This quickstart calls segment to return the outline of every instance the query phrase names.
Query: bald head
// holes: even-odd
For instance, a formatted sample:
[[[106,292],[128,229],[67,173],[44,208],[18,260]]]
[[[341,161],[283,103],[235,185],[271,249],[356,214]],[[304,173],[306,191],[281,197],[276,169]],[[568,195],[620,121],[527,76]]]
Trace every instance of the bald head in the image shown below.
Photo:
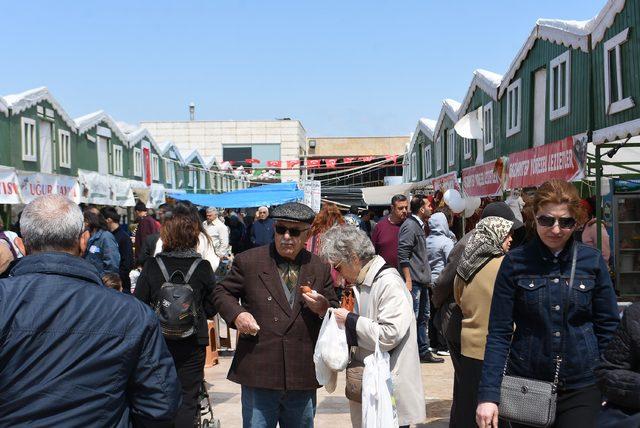
[[[28,204],[23,211],[20,220],[20,228],[26,249],[29,254],[46,251],[62,251],[77,254],[79,238],[83,230],[84,222],[83,214],[78,205],[61,195],[49,195],[39,197]]]

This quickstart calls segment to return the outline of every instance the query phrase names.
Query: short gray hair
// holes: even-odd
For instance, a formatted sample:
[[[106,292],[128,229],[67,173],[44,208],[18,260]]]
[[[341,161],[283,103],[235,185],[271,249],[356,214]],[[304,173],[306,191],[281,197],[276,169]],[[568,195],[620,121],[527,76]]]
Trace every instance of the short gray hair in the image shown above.
[[[333,264],[344,263],[348,263],[353,257],[357,257],[361,261],[363,265],[372,259],[375,255],[375,250],[371,241],[365,233],[361,230],[352,226],[344,225],[336,225],[329,229],[321,238],[321,249],[320,251],[321,257]]]
[[[84,228],[84,218],[79,206],[64,196],[58,195],[47,195],[36,198],[25,207],[20,218],[20,228],[23,239],[29,253],[41,251],[64,250],[74,249]]]
[[[209,207],[206,209],[206,213],[213,213],[218,214],[218,212],[217,208],[213,207]]]

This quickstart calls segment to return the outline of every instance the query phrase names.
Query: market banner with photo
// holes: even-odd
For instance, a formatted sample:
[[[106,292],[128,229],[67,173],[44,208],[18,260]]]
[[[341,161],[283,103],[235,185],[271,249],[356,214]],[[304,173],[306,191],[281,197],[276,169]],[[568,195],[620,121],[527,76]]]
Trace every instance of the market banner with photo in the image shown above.
[[[80,185],[81,195],[80,202],[102,205],[114,205],[115,196],[110,183],[110,177],[93,171],[78,170],[78,177]]]
[[[321,182],[316,180],[311,180],[303,182],[302,188],[304,195],[303,203],[313,209],[317,214],[320,210],[321,206]]]
[[[123,207],[128,207],[135,206],[135,200],[134,196],[133,191],[130,185],[130,181],[127,179],[116,177],[110,177],[111,195],[113,195],[113,200],[112,205]]]
[[[165,197],[165,189],[163,185],[155,183],[153,183],[150,187],[149,201],[147,203],[147,207],[156,209],[162,204],[166,202]]]
[[[444,192],[449,189],[454,189],[460,191],[460,188],[457,177],[457,172],[453,171],[455,172],[448,173],[435,178],[431,180],[434,191],[438,191]]]
[[[67,197],[75,203],[80,203],[80,192],[77,179],[73,177],[59,175],[40,173],[19,172],[18,176],[20,187],[21,198],[23,203],[27,204],[40,196],[54,194],[59,194]]]
[[[500,159],[464,169],[462,171],[462,186],[466,196],[477,197],[487,197],[500,195],[503,191],[503,180],[504,162],[501,157]]]
[[[8,168],[2,168],[0,171],[0,204],[18,204],[22,203],[20,192],[20,187],[18,177],[14,169]]]
[[[509,154],[507,188],[511,189],[538,186],[551,179],[559,179],[567,181],[577,181],[584,178],[587,148],[587,137],[585,133],[563,139],[552,143],[515,153]]]

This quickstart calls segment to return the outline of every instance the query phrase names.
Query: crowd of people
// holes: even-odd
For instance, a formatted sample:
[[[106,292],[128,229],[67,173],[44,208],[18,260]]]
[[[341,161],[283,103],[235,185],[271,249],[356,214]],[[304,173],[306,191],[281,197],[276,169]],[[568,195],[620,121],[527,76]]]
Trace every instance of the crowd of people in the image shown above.
[[[640,305],[627,307],[621,321],[605,255],[592,247],[589,239],[597,225],[572,184],[552,179],[538,188],[530,200],[514,199],[517,203],[492,202],[477,211],[473,229],[457,236],[459,221],[439,196],[395,195],[385,216],[351,207],[345,216],[335,204],[324,203],[319,213],[298,202],[257,209],[254,220],[243,211],[201,209],[186,201],[161,205],[152,216],[142,201],[135,206],[137,227],[132,238],[115,208],[80,207],[60,195],[42,196],[27,205],[21,215],[19,233],[0,231],[0,406],[0,426],[160,426],[193,427],[198,415],[198,397],[204,377],[205,348],[209,343],[207,321],[217,314],[239,334],[228,378],[241,385],[242,418],[244,427],[313,427],[317,404],[317,382],[313,353],[328,308],[345,332],[351,358],[347,369],[347,391],[358,390],[357,373],[361,373],[365,359],[378,348],[388,354],[399,427],[420,423],[427,419],[420,363],[441,364],[449,354],[455,370],[450,427],[529,426],[523,421],[500,419],[501,383],[505,375],[552,382],[557,394],[554,426],[640,426]],[[347,394],[352,426],[362,427],[363,403],[358,394]]]

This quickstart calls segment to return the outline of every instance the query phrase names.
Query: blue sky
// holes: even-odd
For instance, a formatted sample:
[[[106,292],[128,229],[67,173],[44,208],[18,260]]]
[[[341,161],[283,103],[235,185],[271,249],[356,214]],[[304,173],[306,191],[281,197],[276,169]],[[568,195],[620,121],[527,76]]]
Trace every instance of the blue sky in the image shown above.
[[[359,1],[337,0],[307,1],[243,0],[173,1],[7,1],[2,7],[4,31],[0,60],[0,94],[4,95],[46,85],[73,118],[102,108],[118,120],[134,123],[144,120],[187,120],[189,102],[195,101],[197,120],[245,120],[289,117],[301,120],[309,136],[336,135],[400,135],[412,132],[419,117],[437,118],[443,97],[462,101],[476,67],[503,74],[529,34],[537,18],[588,19],[596,15],[606,0],[466,1]]]

